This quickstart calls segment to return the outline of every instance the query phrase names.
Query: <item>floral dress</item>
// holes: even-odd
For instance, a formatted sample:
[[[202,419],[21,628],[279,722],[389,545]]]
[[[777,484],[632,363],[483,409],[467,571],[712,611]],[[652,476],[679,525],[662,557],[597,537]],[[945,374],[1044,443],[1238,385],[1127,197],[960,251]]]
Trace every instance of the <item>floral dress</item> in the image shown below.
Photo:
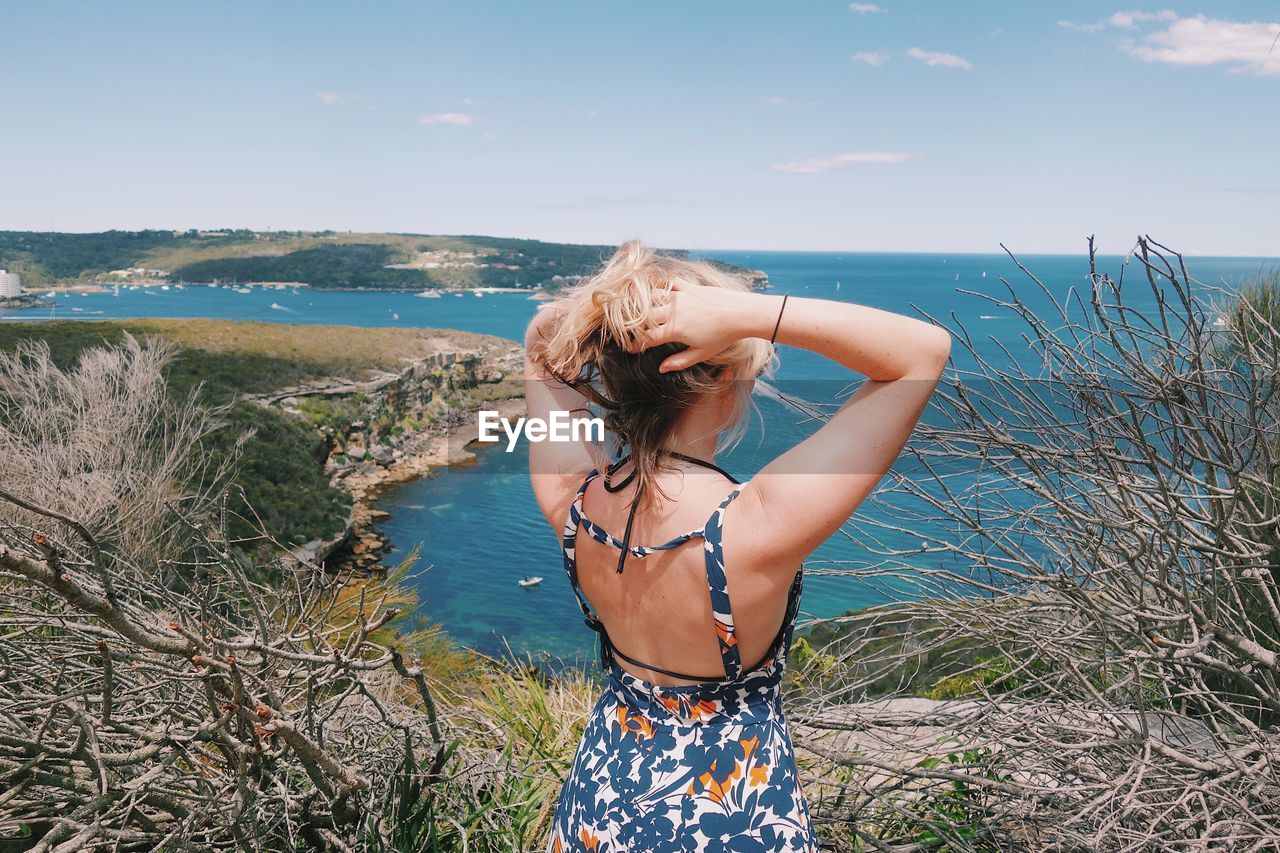
[[[601,666],[607,671],[607,686],[592,713],[556,807],[552,833],[546,848],[551,853],[637,851],[813,851],[817,848],[806,801],[798,783],[793,747],[780,704],[781,683],[798,607],[803,572],[795,574],[783,623],[766,658],[750,670],[743,671],[728,594],[721,541],[723,514],[742,486],[730,493],[703,527],[656,547],[628,546],[630,555],[641,557],[697,539],[703,540],[707,579],[725,679],[690,685],[659,686],[640,679],[620,668],[616,651],[578,584],[575,549],[579,526],[595,539],[622,549],[622,543],[582,516],[583,494],[598,471],[591,471],[576,495],[564,530],[563,547],[565,570],[588,625],[599,634]]]

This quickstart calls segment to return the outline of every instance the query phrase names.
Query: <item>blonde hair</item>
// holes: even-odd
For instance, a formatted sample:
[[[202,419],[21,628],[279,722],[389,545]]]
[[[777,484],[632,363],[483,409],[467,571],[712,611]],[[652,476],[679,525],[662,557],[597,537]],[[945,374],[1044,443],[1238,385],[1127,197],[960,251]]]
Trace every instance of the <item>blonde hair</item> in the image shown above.
[[[532,356],[550,375],[576,388],[601,409],[607,427],[630,451],[635,468],[641,503],[649,503],[662,493],[655,481],[678,417],[709,394],[723,390],[726,375],[737,384],[735,413],[718,449],[731,448],[745,433],[745,415],[751,403],[751,379],[769,373],[777,363],[772,344],[757,338],[740,339],[712,358],[682,370],[659,373],[658,366],[669,356],[686,348],[682,343],[661,344],[639,353],[629,352],[624,344],[645,328],[656,305],[655,294],[677,281],[742,291],[751,290],[747,279],[715,263],[659,252],[634,239],[623,244],[599,271],[562,293],[548,308],[558,315],[547,339],[535,344]]]

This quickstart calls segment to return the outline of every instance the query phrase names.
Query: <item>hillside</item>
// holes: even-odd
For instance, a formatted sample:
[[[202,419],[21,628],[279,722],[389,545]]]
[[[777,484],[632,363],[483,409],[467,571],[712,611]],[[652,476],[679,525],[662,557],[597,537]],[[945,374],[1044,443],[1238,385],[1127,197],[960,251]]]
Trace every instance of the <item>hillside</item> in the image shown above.
[[[139,338],[153,336],[169,340],[178,350],[166,373],[167,388],[177,398],[197,390],[201,404],[226,407],[221,416],[223,427],[208,437],[205,450],[216,457],[230,452],[241,436],[248,434],[230,490],[230,532],[246,544],[254,542],[258,517],[282,545],[296,545],[338,537],[349,522],[351,496],[332,482],[325,464],[336,443],[343,450],[353,433],[392,448],[413,434],[449,426],[442,421],[467,398],[493,386],[492,377],[477,378],[474,371],[432,371],[434,365],[467,361],[485,365],[493,354],[509,351],[514,345],[495,337],[449,330],[309,326],[203,319],[142,319],[125,321],[51,321],[7,323],[0,327],[0,352],[14,350],[22,339],[45,341],[55,364],[69,369],[87,348],[118,344],[125,332]],[[351,392],[304,398],[300,406],[263,405],[283,392],[310,386],[351,386]],[[402,391],[392,407],[371,390],[407,371],[415,371],[412,392]]]
[[[533,240],[470,235],[462,236],[337,232],[254,232],[243,228],[212,231],[114,231],[81,234],[50,232],[0,232],[0,267],[20,273],[28,287],[163,280],[195,282],[293,282],[319,289],[407,289],[493,287],[554,288],[590,273],[614,251],[612,246],[551,243]],[[750,271],[757,288],[768,284],[765,274]]]

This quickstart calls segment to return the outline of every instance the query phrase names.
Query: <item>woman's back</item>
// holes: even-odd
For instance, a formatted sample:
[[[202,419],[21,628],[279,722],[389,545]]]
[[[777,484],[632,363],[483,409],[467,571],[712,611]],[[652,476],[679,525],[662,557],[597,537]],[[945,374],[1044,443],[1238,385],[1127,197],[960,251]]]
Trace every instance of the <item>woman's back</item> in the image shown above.
[[[628,656],[667,670],[702,676],[697,682],[724,678],[705,567],[705,541],[701,537],[669,550],[656,551],[638,559],[629,554],[622,573],[615,571],[621,554],[617,546],[589,535],[579,537],[576,556],[579,586],[607,629],[611,641]],[[750,554],[734,548],[735,512],[727,508],[720,526],[726,593],[731,600],[736,639],[743,667],[749,668],[769,653],[786,613],[788,582],[781,572],[759,573],[751,563]],[[651,547],[704,527],[718,507],[735,489],[735,483],[718,473],[691,466],[666,476],[659,484],[667,496],[655,506],[635,516],[630,544]],[[634,494],[631,486],[610,495],[601,476],[592,480],[583,495],[582,514],[591,524],[621,540]],[[636,676],[660,684],[691,683],[648,668],[637,667],[624,659],[621,666]],[[786,574],[791,577],[800,568],[797,562]]]

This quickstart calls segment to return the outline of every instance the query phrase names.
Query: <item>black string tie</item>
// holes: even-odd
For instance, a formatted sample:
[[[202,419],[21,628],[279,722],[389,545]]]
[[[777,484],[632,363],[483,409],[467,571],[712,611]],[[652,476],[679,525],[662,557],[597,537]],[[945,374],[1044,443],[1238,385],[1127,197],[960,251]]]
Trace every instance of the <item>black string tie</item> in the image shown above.
[[[615,572],[621,575],[630,549],[630,541],[635,517],[643,490],[642,483],[632,501],[624,531],[620,556]],[[637,472],[635,468],[618,484],[611,483],[610,479],[631,457],[627,455],[610,465],[603,479],[604,488],[610,493],[618,493],[635,479]],[[674,451],[659,451],[675,458],[719,472],[734,483],[739,483],[734,477],[715,464]]]

